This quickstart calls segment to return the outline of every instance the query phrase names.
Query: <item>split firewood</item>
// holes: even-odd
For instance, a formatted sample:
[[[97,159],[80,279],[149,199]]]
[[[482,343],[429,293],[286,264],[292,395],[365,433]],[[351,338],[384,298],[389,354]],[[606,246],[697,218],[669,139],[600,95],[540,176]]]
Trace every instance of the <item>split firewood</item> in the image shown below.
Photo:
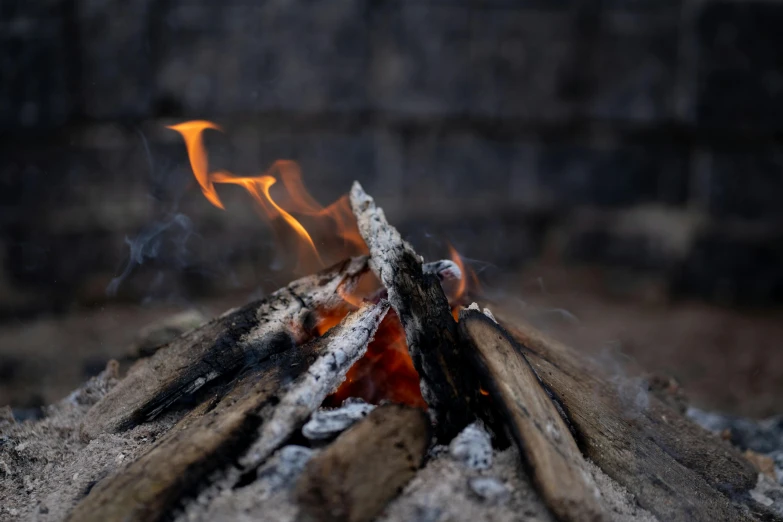
[[[630,411],[624,406],[619,390],[604,377],[601,369],[589,364],[574,350],[547,337],[516,319],[513,324],[500,320],[521,346],[524,354],[544,384],[563,407],[586,455],[637,498],[640,505],[665,521],[730,521],[753,520],[744,504],[757,480],[757,473],[738,451],[717,438],[706,436],[704,431],[655,397],[649,395],[647,407]]]
[[[589,477],[586,464],[567,426],[533,370],[509,335],[489,317],[479,311],[462,309],[459,318],[460,333],[473,349],[467,352],[472,359],[474,369],[479,373],[482,386],[486,390],[517,445],[530,471],[532,479],[546,504],[557,518],[564,521],[590,521],[607,520],[597,501],[597,488]]]
[[[357,220],[359,230],[370,251],[370,266],[387,290],[390,303],[396,312],[404,329],[409,352],[419,377],[422,395],[430,410],[436,417],[436,429],[440,439],[449,440],[474,419],[470,403],[475,400],[478,389],[467,375],[462,375],[463,365],[459,347],[457,326],[451,314],[449,304],[436,276],[423,272],[421,259],[393,226],[388,223],[382,209],[376,207],[374,200],[355,181],[350,194],[351,207]]]
[[[228,312],[181,337],[155,352],[150,358],[140,361],[116,387],[89,412],[83,427],[83,437],[90,439],[103,432],[116,432],[153,418],[183,396],[193,393],[215,379],[228,377],[245,367],[309,340],[321,314],[329,314],[345,306],[341,293],[350,291],[368,268],[367,257],[358,257],[338,264],[317,274],[302,278],[275,292],[265,299]]]
[[[413,477],[421,465],[430,441],[430,423],[425,413],[417,409],[391,404],[378,407],[366,417],[341,435],[321,453],[309,461],[297,484],[297,495],[302,513],[319,522],[368,522],[376,517]]]
[[[111,522],[153,521],[163,518],[171,507],[211,471],[238,457],[248,448],[259,432],[266,445],[262,448],[266,457],[280,447],[344,378],[348,368],[362,356],[389,307],[387,301],[367,305],[350,314],[337,326],[324,335],[298,348],[270,356],[237,380],[232,390],[210,410],[204,406],[191,412],[155,447],[118,474],[98,484],[74,510],[69,519],[74,522],[90,521]]]

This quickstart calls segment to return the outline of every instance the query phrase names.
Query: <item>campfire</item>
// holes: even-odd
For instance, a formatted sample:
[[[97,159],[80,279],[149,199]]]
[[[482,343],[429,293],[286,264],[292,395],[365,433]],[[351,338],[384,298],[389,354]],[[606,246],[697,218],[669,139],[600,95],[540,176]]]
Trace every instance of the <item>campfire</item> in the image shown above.
[[[296,163],[278,160],[264,175],[248,176],[210,169],[202,133],[219,128],[211,122],[193,121],[170,127],[183,137],[195,179],[208,202],[223,209],[219,187],[236,184],[248,192],[284,250],[292,252],[301,277],[262,300],[229,311],[174,340],[138,362],[120,380],[113,365],[72,399],[79,405],[79,442],[65,468],[94,454],[107,441],[124,441],[129,456],[96,469],[88,487],[56,497],[70,499],[57,513],[71,521],[226,520],[533,520],[751,520],[778,516],[760,499],[758,471],[734,448],[691,423],[654,393],[645,409],[629,412],[618,390],[601,371],[570,348],[547,338],[529,325],[468,300],[474,278],[453,249],[449,260],[423,260],[357,182],[346,196],[324,208],[306,190]]]

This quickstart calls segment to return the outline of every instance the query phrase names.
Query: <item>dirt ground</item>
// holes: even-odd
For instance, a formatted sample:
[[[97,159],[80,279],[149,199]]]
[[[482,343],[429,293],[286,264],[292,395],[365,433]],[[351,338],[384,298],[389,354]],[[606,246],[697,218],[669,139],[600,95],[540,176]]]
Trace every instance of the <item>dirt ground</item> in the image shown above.
[[[492,301],[508,315],[518,315],[585,352],[622,378],[632,378],[638,371],[677,378],[694,405],[707,409],[756,417],[782,413],[779,400],[783,397],[783,310],[758,312],[733,310],[703,303],[670,303],[658,298],[621,298],[608,296],[589,284],[561,275],[530,270],[523,274],[505,278],[486,290]],[[81,385],[86,378],[100,372],[109,358],[125,358],[131,350],[135,338],[144,326],[181,311],[184,307],[114,304],[95,309],[76,311],[62,317],[44,317],[33,321],[0,324],[0,405],[9,404],[20,412],[56,402]],[[193,303],[193,307],[209,317],[246,302],[246,295],[228,295],[222,298]]]

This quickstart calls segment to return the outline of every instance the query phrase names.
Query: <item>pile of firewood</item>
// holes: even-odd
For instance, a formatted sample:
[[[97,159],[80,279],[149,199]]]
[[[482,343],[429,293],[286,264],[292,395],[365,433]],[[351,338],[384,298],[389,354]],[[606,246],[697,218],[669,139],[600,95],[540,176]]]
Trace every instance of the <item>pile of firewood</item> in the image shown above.
[[[458,267],[447,261],[425,264],[357,183],[350,193],[353,212],[370,253],[293,282],[265,299],[231,311],[183,335],[138,362],[119,383],[110,375],[97,401],[85,408],[72,442],[64,466],[74,471],[75,462],[108,441],[135,440],[130,456],[104,464],[87,486],[56,496],[39,494],[25,513],[32,518],[81,521],[220,520],[469,520],[479,517],[498,520],[779,520],[781,507],[759,487],[759,473],[735,448],[701,429],[653,394],[644,407],[629,412],[618,390],[601,372],[571,349],[548,339],[526,324],[508,321],[476,305],[461,309],[455,321],[441,280],[460,277]],[[400,320],[428,410],[393,404],[375,406],[351,399],[338,409],[322,409],[323,401],[339,387],[351,367],[362,358],[379,325],[391,308]],[[370,270],[382,287],[358,308],[343,299]],[[320,336],[319,323],[338,314],[344,319]],[[611,495],[622,495],[625,511],[612,502]],[[0,453],[8,461],[20,455]]]

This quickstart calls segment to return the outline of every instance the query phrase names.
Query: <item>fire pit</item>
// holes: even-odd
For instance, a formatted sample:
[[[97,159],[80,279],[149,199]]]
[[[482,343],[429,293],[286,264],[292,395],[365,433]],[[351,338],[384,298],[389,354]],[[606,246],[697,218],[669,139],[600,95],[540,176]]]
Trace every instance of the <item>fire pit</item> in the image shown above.
[[[467,271],[455,259],[426,263],[401,236],[358,183],[336,204],[323,209],[304,190],[294,165],[279,161],[273,170],[286,187],[286,204],[273,200],[269,189],[278,179],[271,174],[248,178],[210,169],[200,136],[210,122],[190,122],[172,127],[184,137],[195,176],[204,195],[214,205],[223,206],[214,186],[226,183],[240,185],[252,195],[281,236],[295,231],[301,267],[323,264],[331,256],[353,255],[313,274],[302,277],[260,301],[227,312],[159,348],[119,378],[115,363],[59,404],[41,421],[19,425],[6,421],[0,454],[0,473],[18,478],[0,499],[13,516],[30,519],[83,521],[216,520],[569,520],[773,520],[780,516],[770,499],[781,493],[732,446],[698,427],[653,394],[643,408],[629,411],[618,390],[597,368],[568,347],[552,341],[529,326],[466,300]],[[333,228],[332,243],[322,251],[296,215]]]

